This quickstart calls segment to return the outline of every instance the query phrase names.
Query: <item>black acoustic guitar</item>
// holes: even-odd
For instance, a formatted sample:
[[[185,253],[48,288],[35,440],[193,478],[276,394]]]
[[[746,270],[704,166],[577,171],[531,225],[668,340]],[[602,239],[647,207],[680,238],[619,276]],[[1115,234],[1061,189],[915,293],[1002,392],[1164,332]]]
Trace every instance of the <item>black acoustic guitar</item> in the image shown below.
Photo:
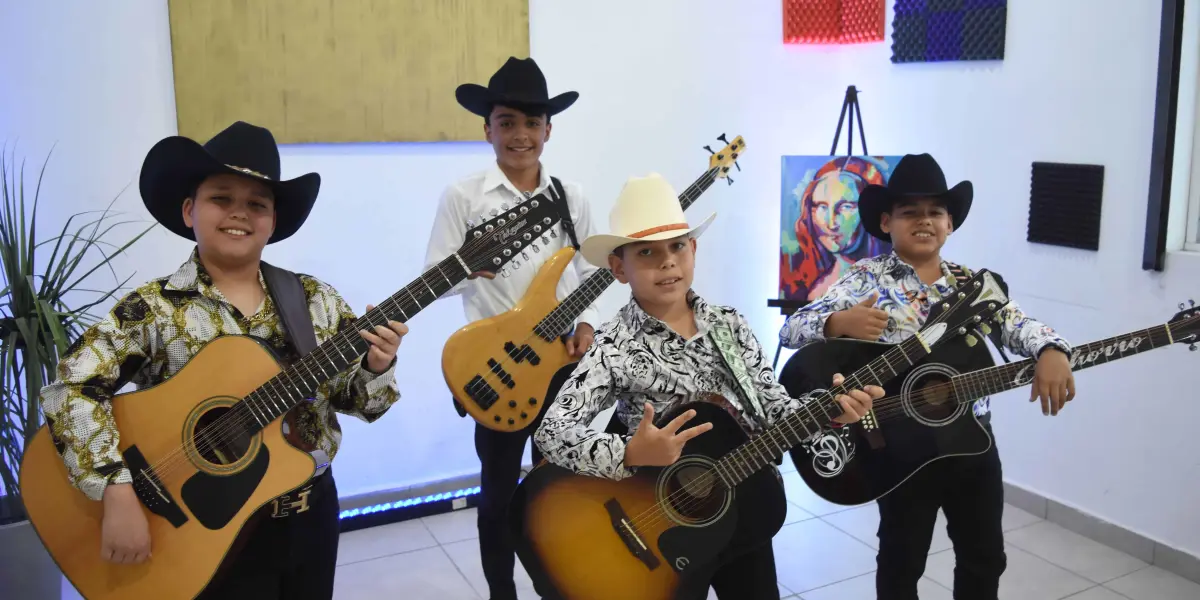
[[[691,408],[698,413],[683,429],[711,421],[713,429],[687,443],[679,460],[668,467],[640,467],[634,475],[619,481],[581,475],[544,461],[532,470],[516,489],[509,511],[510,528],[520,558],[542,598],[561,600],[666,600],[690,598],[703,589],[716,568],[727,561],[770,540],[784,524],[787,506],[781,481],[769,465],[791,447],[828,429],[840,410],[833,397],[869,385],[880,386],[940,345],[963,335],[1003,307],[1008,299],[990,273],[981,270],[954,294],[935,306],[924,328],[913,337],[860,365],[844,381],[751,439],[724,409],[703,401],[675,406],[658,417],[660,426]]]
[[[1031,358],[995,367],[985,344],[973,342],[974,337],[961,337],[942,345],[885,385],[886,397],[875,401],[871,416],[788,451],[802,479],[821,498],[839,505],[862,505],[884,496],[931,462],[946,457],[984,454],[991,446],[992,438],[971,409],[975,400],[1032,383],[1037,360]],[[779,380],[793,397],[824,388],[834,373],[858,368],[895,347],[891,344],[838,338],[813,342],[799,349],[786,364]],[[1188,344],[1195,351],[1200,324],[1200,308],[1192,306],[1182,309],[1168,323],[1075,347],[1069,362],[1073,372],[1176,343]]]

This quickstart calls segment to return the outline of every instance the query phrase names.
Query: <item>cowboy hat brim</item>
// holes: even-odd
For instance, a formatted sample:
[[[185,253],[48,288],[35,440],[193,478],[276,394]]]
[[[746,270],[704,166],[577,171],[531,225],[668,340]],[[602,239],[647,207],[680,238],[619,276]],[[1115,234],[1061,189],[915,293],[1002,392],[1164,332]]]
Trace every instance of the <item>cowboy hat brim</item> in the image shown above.
[[[890,190],[885,186],[874,184],[867,186],[860,195],[858,208],[862,225],[871,235],[885,242],[891,242],[891,236],[881,230],[881,214],[889,211],[895,202],[908,198],[932,198],[944,202],[951,217],[953,229],[958,230],[966,220],[973,200],[973,184],[969,181],[963,181],[942,193],[926,193],[920,192],[900,193]]]
[[[666,230],[636,238],[610,234],[597,234],[585,239],[581,245],[580,252],[588,263],[601,268],[609,268],[608,257],[615,249],[626,244],[671,239],[686,236],[694,239],[699,237],[715,219],[716,213],[714,212],[698,225],[685,230],[679,229]]]
[[[141,170],[139,188],[145,206],[155,219],[167,229],[187,239],[195,241],[194,231],[184,223],[181,207],[184,201],[207,176],[222,174],[233,174],[251,178],[262,182],[272,189],[275,199],[276,225],[268,244],[286,239],[298,231],[309,215],[318,195],[320,184],[320,174],[311,173],[286,181],[275,181],[255,173],[242,170],[224,164],[212,156],[198,142],[182,136],[172,136],[159,141],[148,153]]]
[[[547,116],[555,115],[565,110],[575,103],[579,97],[579,93],[574,91],[565,92],[550,98],[535,97],[522,94],[495,94],[488,88],[478,84],[469,83],[460,85],[456,90],[456,100],[468,111],[479,116],[489,117],[495,105],[513,105],[517,108],[524,107],[544,108]]]

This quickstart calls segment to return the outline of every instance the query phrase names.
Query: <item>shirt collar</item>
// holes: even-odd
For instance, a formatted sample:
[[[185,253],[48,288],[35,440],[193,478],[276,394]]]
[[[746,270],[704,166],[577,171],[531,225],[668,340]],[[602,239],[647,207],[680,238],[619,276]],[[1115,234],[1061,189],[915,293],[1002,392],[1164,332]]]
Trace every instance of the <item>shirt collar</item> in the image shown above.
[[[198,293],[215,300],[225,300],[223,296],[213,283],[211,276],[200,261],[197,246],[186,261],[168,278],[165,286],[165,290],[189,293]],[[259,284],[267,291],[266,283],[260,267],[258,274]]]
[[[896,254],[894,249],[889,255],[889,269],[898,267],[906,270],[906,274],[919,279],[919,276],[913,267]],[[955,278],[949,267],[949,264],[943,259],[940,263],[940,269],[947,285],[954,286]]]
[[[501,169],[498,164],[494,163],[486,173],[483,183],[483,193],[488,193],[498,188],[503,187],[512,193],[516,197],[524,199],[524,194],[515,187]],[[534,194],[540,193],[550,185],[550,178],[544,166],[539,163],[539,182]]]
[[[670,331],[669,327],[661,320],[645,312],[635,298],[631,295],[629,302],[621,310],[621,317],[625,325],[631,333],[635,335],[639,332],[654,334]],[[707,302],[690,288],[687,294],[687,300],[694,313],[698,328],[707,329],[706,325],[715,320],[717,316],[710,308]]]

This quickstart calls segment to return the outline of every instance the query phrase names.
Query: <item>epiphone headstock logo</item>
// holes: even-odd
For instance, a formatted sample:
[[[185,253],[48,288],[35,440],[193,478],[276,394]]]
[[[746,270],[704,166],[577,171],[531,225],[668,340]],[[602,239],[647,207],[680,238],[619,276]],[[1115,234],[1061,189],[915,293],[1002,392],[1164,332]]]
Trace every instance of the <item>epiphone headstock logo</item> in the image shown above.
[[[498,229],[494,235],[494,240],[501,242],[505,242],[510,238],[517,235],[520,230],[524,228],[528,221],[528,219],[522,219],[522,220],[513,224],[506,228]]]
[[[1078,348],[1073,352],[1070,362],[1071,369],[1076,370],[1090,366],[1102,357],[1109,358],[1115,355],[1120,356],[1127,352],[1137,349],[1145,339],[1143,336],[1132,336],[1125,339],[1108,344],[1100,348],[1086,352],[1081,352]],[[1036,365],[1036,360],[1018,371],[1013,381],[1014,385],[1025,385],[1032,381]]]

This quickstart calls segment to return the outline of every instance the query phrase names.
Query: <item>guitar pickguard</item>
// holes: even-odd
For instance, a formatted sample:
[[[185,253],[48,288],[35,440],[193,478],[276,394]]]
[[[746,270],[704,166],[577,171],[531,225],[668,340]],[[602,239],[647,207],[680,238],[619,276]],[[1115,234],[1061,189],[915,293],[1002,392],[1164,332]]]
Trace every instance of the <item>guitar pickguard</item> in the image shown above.
[[[269,448],[263,444],[247,467],[232,475],[218,476],[199,471],[184,483],[181,489],[182,501],[201,524],[208,529],[214,530],[223,528],[235,517],[252,495],[266,473],[270,462]]]

